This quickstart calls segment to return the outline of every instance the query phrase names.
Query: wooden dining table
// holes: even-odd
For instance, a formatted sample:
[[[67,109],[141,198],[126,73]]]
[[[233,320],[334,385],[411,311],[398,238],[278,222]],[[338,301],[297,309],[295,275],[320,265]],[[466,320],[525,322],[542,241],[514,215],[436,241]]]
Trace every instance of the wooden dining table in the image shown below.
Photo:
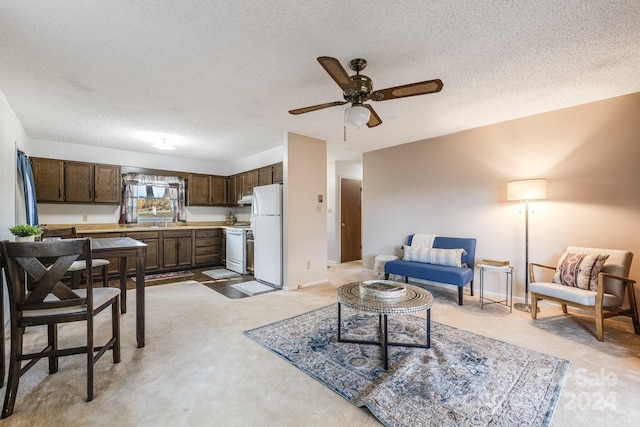
[[[128,237],[116,237],[114,238],[92,238],[92,258],[120,258],[119,270],[121,297],[121,313],[126,313],[126,295],[127,287],[126,283],[127,273],[127,259],[134,256],[136,260],[135,288],[136,302],[136,333],[137,347],[141,348],[145,346],[145,278],[146,256],[147,244]]]

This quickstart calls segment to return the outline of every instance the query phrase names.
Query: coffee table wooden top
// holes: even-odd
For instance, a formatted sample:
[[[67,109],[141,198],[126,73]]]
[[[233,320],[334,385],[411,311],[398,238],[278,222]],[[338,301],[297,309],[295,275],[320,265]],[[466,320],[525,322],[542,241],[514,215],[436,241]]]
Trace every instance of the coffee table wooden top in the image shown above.
[[[353,282],[339,287],[337,291],[337,298],[338,302],[352,308],[367,312],[379,314],[407,314],[427,310],[431,308],[433,301],[433,297],[431,293],[419,287],[398,282],[398,285],[405,287],[406,291],[404,295],[398,298],[390,299],[366,298],[362,298],[360,294],[360,282]]]

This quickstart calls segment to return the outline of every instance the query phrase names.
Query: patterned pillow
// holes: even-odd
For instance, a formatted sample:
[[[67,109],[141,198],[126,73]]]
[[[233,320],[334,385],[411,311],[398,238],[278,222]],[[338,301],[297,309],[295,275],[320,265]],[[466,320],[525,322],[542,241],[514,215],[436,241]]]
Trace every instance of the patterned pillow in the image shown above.
[[[597,291],[598,275],[609,255],[579,254],[568,253],[564,252],[559,261],[552,282],[567,286],[576,287],[586,290]]]
[[[431,248],[419,247],[405,246],[403,260],[449,266],[462,267],[461,259],[462,255],[466,255],[466,251],[463,249],[451,249]]]

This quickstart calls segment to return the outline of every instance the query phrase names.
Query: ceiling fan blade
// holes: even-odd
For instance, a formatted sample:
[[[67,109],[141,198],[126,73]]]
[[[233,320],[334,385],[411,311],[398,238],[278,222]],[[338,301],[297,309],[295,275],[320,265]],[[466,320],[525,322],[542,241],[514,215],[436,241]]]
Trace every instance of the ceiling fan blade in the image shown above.
[[[439,92],[443,86],[441,79],[435,79],[416,83],[393,87],[373,92],[371,99],[377,101],[381,101],[400,98],[433,93]]]
[[[367,104],[363,104],[365,107],[369,109],[371,113],[369,121],[367,122],[367,126],[370,128],[380,125],[382,121],[373,108],[373,107]]]
[[[336,106],[343,105],[347,103],[347,101],[335,101],[337,102],[333,102],[316,105],[292,110],[288,112],[293,115],[297,115],[325,108]]]
[[[323,56],[317,58],[318,61],[325,70],[340,87],[343,91],[348,88],[356,89],[356,86],[338,60],[334,58],[330,57]]]

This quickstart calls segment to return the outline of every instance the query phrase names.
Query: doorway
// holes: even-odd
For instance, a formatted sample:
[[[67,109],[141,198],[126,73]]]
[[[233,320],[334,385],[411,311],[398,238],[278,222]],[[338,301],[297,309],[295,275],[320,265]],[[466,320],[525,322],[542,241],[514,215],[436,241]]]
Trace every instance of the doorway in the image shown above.
[[[340,190],[341,198],[341,218],[340,237],[341,242],[340,259],[341,263],[362,259],[361,211],[362,203],[362,181],[350,179],[341,178]]]

